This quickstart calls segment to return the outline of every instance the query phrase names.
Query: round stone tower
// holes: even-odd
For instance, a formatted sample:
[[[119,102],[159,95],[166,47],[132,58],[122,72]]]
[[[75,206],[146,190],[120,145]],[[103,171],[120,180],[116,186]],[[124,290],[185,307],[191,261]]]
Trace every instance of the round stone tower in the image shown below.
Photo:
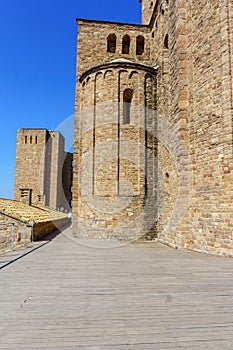
[[[157,71],[143,63],[144,44],[144,36],[135,34],[136,44],[135,55],[132,54],[132,43],[128,34],[122,35],[121,48],[121,55],[114,55],[116,48],[116,36],[112,34],[106,35],[106,49],[112,59],[84,70],[78,77],[77,86],[77,102],[75,122],[75,161],[73,211],[73,225],[76,236],[99,239],[109,239],[132,240],[148,234],[154,236],[156,232],[157,175],[156,100],[156,81]]]

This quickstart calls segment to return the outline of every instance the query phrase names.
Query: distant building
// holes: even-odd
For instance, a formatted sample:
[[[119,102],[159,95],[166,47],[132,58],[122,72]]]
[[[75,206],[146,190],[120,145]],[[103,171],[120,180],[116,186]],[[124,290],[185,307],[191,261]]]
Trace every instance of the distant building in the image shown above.
[[[64,137],[57,131],[49,131],[45,129],[24,129],[19,129],[17,137],[16,158],[15,180],[14,199],[31,204],[44,205],[51,208],[61,210],[65,210],[69,211],[72,203],[72,167],[73,155],[64,151]]]

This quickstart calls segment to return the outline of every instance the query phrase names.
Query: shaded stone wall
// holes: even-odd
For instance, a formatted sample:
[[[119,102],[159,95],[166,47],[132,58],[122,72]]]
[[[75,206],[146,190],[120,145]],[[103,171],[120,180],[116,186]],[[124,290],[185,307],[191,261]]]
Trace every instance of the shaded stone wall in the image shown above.
[[[45,237],[45,236],[58,230],[62,231],[65,227],[69,226],[70,222],[68,218],[62,218],[64,219],[60,219],[42,222],[36,223],[33,230],[34,234],[33,233],[34,240],[39,240]]]
[[[64,163],[62,170],[62,178],[63,190],[63,194],[61,194],[65,197],[62,199],[62,203],[66,203],[67,205],[67,210],[71,210],[72,206],[72,194],[73,188],[72,190],[73,182],[73,153],[65,152],[65,156]]]
[[[154,23],[153,28],[156,38],[160,43],[156,57],[158,64],[160,73],[159,78],[158,95],[159,131],[159,161],[161,165],[161,172],[159,178],[159,185],[161,188],[161,199],[159,227],[159,239],[163,242],[176,246],[182,246],[181,242],[189,231],[189,221],[186,217],[192,195],[193,179],[191,167],[192,161],[190,157],[189,146],[189,119],[190,113],[189,106],[189,58],[187,48],[187,15],[185,10],[186,6],[186,1],[177,0],[172,2],[162,1],[157,1],[156,11],[154,14]]]
[[[51,155],[52,155],[50,164],[46,165],[51,168],[50,182],[51,182],[50,190],[49,197],[50,195],[50,199],[49,201],[50,205],[49,206],[53,208],[61,208],[63,203],[62,202],[63,187],[62,180],[62,171],[64,160],[64,137],[58,132],[50,131],[51,151]]]

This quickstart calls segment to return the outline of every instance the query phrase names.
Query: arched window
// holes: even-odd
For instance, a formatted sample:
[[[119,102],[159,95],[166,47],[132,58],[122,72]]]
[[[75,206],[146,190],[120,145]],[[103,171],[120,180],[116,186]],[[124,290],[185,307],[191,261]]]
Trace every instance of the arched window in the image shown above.
[[[125,89],[123,93],[123,124],[130,124],[130,122],[131,106],[133,94],[133,90],[131,89]]]
[[[107,38],[107,52],[111,53],[115,53],[116,49],[116,36],[113,32],[112,34],[109,34]]]
[[[142,35],[138,35],[140,36],[137,36],[136,41],[136,54],[138,55],[142,55],[144,53],[144,49],[145,41],[143,36]]]
[[[122,43],[122,54],[129,54],[130,46],[130,37],[129,35],[125,35],[123,38]]]
[[[38,142],[38,138],[39,137],[35,136],[35,144],[39,143]]]
[[[27,144],[27,136],[25,136],[24,139],[25,144]]]
[[[32,144],[32,136],[30,136],[30,144]]]
[[[164,44],[164,48],[167,49],[168,49],[169,45],[169,41],[168,34],[165,35]]]

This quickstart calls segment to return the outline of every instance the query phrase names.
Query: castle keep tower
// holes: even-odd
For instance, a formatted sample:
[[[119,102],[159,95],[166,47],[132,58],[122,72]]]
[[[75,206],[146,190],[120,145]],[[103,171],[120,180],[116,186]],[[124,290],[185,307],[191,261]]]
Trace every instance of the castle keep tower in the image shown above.
[[[64,138],[58,131],[49,131],[45,129],[19,129],[17,137],[16,159],[15,186],[14,196],[15,200],[23,201],[29,204],[38,204],[47,206],[54,209],[61,209],[70,210],[72,178],[72,154],[64,151]]]
[[[79,27],[77,92],[75,124],[75,156],[76,167],[74,177],[74,189],[73,208],[74,228],[77,235],[95,238],[114,238],[127,239],[136,234],[147,234],[153,226],[149,224],[151,212],[156,212],[156,151],[156,89],[157,69],[148,65],[150,55],[149,32],[147,27],[124,24],[82,20],[78,20]]]

